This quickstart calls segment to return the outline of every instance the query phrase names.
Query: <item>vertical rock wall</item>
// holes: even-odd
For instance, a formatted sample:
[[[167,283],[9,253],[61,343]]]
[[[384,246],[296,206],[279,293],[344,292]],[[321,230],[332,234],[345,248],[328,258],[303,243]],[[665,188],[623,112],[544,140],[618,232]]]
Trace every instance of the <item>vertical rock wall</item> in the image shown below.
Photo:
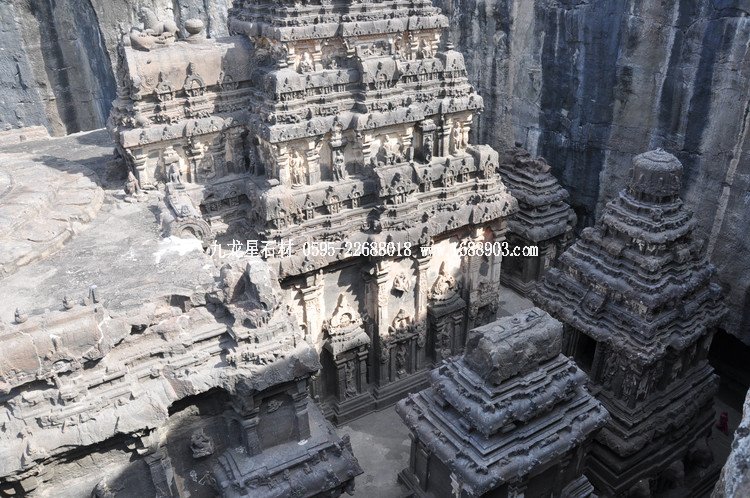
[[[451,24],[451,41],[465,53],[470,76],[485,99],[485,112],[479,117],[478,140],[497,147],[517,142],[545,157],[569,193],[581,226],[591,225],[604,204],[624,185],[632,156],[660,146],[676,155],[685,166],[684,200],[693,208],[712,261],[716,264],[731,310],[724,328],[750,343],[750,138],[750,0],[614,0],[603,2],[576,0],[435,0],[455,22]]]
[[[122,33],[139,24],[139,12],[142,7],[150,8],[160,19],[175,19],[180,26],[188,18],[202,18],[211,37],[225,35],[227,10],[232,5],[230,0],[15,0],[0,0],[0,13],[3,23],[0,33],[0,45],[4,50],[0,55],[0,100],[4,104],[0,114],[0,128],[34,125],[46,125],[52,134],[59,135],[104,127],[115,92],[113,69],[116,47]]]

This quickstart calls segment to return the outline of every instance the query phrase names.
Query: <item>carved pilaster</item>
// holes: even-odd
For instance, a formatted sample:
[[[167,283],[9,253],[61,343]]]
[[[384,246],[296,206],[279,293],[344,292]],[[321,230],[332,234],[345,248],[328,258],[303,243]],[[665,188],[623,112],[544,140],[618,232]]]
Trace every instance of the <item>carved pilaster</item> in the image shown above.
[[[323,316],[322,311],[325,305],[323,290],[322,273],[318,273],[307,276],[305,280],[305,286],[300,289],[303,296],[304,316],[306,331],[306,336],[321,333],[323,326]]]
[[[305,152],[307,164],[307,185],[314,185],[320,182],[321,178],[320,163],[320,156],[318,148],[313,145],[315,144],[311,144]]]
[[[310,427],[308,411],[308,397],[306,380],[297,381],[296,390],[292,395],[294,405],[295,417],[295,427],[297,434],[297,438],[299,441],[310,438]]]

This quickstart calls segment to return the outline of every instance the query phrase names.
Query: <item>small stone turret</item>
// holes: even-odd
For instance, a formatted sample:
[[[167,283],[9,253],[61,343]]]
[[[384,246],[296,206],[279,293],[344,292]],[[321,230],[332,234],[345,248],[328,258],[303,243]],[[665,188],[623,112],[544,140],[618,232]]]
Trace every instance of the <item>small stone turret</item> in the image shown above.
[[[501,280],[504,285],[511,287],[526,296],[548,268],[554,264],[559,256],[573,242],[573,231],[577,218],[568,203],[569,194],[551,173],[551,168],[542,157],[533,157],[524,149],[516,148],[508,150],[500,162],[499,171],[505,184],[519,203],[519,211],[508,220],[508,247],[511,252],[518,247],[520,252],[525,247],[537,247],[537,254],[519,252],[518,256],[511,255],[505,258],[502,269]]]

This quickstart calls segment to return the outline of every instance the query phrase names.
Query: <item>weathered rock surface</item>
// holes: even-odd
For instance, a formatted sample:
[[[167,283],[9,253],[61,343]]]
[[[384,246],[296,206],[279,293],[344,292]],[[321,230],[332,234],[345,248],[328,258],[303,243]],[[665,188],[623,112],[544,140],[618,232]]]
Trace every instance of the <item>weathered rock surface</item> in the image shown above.
[[[726,498],[744,496],[750,496],[750,473],[747,472],[750,465],[750,423],[750,392],[748,392],[743,408],[743,418],[735,434],[732,450],[722,471],[711,498]]]
[[[163,238],[155,219],[160,192],[126,196],[110,182],[111,143],[102,131],[5,147],[0,153],[0,172],[7,174],[0,212],[0,247],[12,249],[25,241],[33,243],[25,257],[5,267],[0,287],[0,351],[0,378],[0,495],[73,497],[90,496],[238,496],[237,488],[247,487],[251,496],[269,496],[266,481],[280,482],[279,495],[293,495],[302,489],[334,496],[352,488],[353,478],[361,472],[347,439],[340,438],[307,396],[308,377],[320,368],[317,352],[305,342],[290,310],[281,306],[278,278],[259,258],[212,258],[197,239]],[[64,231],[85,216],[89,229]],[[243,437],[238,427],[252,427]],[[17,253],[4,250],[5,259]]]
[[[142,18],[141,7],[146,7],[158,19],[173,19],[181,28],[184,21],[191,18],[201,19],[209,36],[227,35],[227,11],[231,4],[229,0],[208,1],[194,0],[175,2],[168,0],[156,0],[145,3],[128,0],[66,0],[55,2],[35,2],[23,0],[16,2],[0,2],[0,17],[4,20],[0,31],[0,45],[4,50],[4,56],[0,61],[0,128],[8,126],[41,125],[48,126],[53,134],[58,135],[103,127],[115,96],[114,64],[117,44],[126,27],[137,25]]]

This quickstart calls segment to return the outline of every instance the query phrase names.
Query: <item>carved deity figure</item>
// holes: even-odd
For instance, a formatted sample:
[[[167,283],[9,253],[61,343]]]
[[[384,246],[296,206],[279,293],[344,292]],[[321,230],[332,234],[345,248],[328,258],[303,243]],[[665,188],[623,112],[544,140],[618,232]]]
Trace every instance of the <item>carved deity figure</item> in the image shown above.
[[[440,267],[439,274],[432,287],[429,294],[429,299],[444,300],[449,298],[456,294],[459,289],[458,283],[454,277],[448,273],[445,267],[445,262],[443,262]]]
[[[630,373],[626,375],[626,376],[623,382],[622,391],[623,396],[626,400],[630,400],[630,399],[635,393],[637,381],[635,375],[635,374]]]
[[[346,171],[345,158],[343,153],[340,149],[336,149],[333,153],[333,174],[334,180],[339,181],[345,180],[347,176]]]
[[[140,184],[135,176],[132,171],[128,171],[127,179],[125,185],[125,193],[130,196],[135,195],[139,195],[141,192]]]
[[[399,293],[403,293],[408,291],[411,287],[411,283],[409,278],[405,272],[401,272],[394,278],[393,285],[393,290]]]
[[[444,187],[451,187],[454,183],[454,176],[453,172],[449,169],[448,170],[447,168],[442,177],[442,182]]]
[[[383,156],[385,164],[390,165],[403,161],[404,157],[401,151],[401,145],[397,139],[393,139],[386,133],[381,146],[381,152]]]
[[[292,153],[289,162],[291,176],[292,186],[302,186],[305,182],[305,162],[299,151],[294,150]]]
[[[488,156],[484,163],[483,169],[483,173],[485,178],[491,178],[495,172],[496,169],[491,160]]]
[[[129,36],[132,48],[148,51],[159,45],[166,45],[174,42],[179,32],[179,30],[174,20],[159,21],[157,17],[152,10],[146,7],[141,7],[138,17],[143,24],[143,29],[133,28]]]
[[[201,429],[192,433],[190,446],[193,458],[197,459],[209,456],[214,453],[214,444],[212,439]]]
[[[432,159],[434,147],[433,138],[431,132],[425,136],[423,143],[423,157],[426,162],[430,162]]]
[[[180,170],[178,162],[172,162],[169,169],[169,181],[176,184],[182,184],[182,174]]]
[[[451,131],[450,140],[450,152],[453,156],[465,147],[463,128],[460,122],[456,122],[454,126]]]
[[[418,58],[429,58],[433,56],[431,44],[422,38],[417,54]]]
[[[337,214],[340,210],[340,197],[335,194],[333,187],[328,187],[327,192],[325,204],[330,215],[331,214]]]
[[[402,333],[410,331],[412,326],[412,321],[411,317],[407,315],[406,311],[402,307],[398,312],[389,328],[389,332],[392,334]]]
[[[308,52],[304,52],[302,56],[299,65],[299,69],[301,73],[310,72],[314,70],[314,66],[312,58]]]
[[[396,351],[395,357],[396,369],[396,373],[399,378],[405,376],[407,373],[406,367],[407,367],[406,363],[407,353],[406,344],[407,343],[403,342],[397,346]]]
[[[442,358],[446,358],[452,356],[452,339],[454,332],[453,322],[449,319],[438,333],[437,341],[437,348]]]
[[[355,373],[356,367],[354,361],[350,361],[345,364],[345,385],[346,383],[345,393],[346,397],[351,397],[357,395],[357,388],[356,384]]]

